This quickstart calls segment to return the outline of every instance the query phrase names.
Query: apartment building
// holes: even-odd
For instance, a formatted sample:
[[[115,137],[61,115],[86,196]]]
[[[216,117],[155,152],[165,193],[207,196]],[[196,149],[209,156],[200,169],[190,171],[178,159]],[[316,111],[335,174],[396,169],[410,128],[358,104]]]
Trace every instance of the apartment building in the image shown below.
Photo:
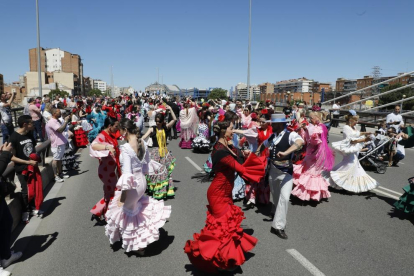
[[[274,92],[277,93],[281,93],[289,91],[293,93],[296,92],[301,92],[303,93],[310,92],[314,81],[308,79],[304,77],[300,78],[280,81],[278,82],[274,85]]]
[[[48,49],[40,48],[40,58],[41,72],[45,72],[52,73],[56,72],[71,73],[73,74],[73,85],[67,87],[73,86],[75,88],[73,90],[74,94],[80,94],[84,92],[83,71],[83,65],[81,57],[79,55],[70,53],[59,48],[54,48]],[[37,48],[29,49],[29,58],[30,72],[38,72],[37,53]],[[48,74],[48,78],[51,79],[53,74]],[[52,83],[48,79],[46,83]]]

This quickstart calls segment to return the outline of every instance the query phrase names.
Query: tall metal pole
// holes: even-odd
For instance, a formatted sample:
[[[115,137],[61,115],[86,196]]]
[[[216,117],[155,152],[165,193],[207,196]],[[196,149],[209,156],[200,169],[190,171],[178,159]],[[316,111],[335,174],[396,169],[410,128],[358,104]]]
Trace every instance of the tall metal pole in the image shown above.
[[[113,72],[113,66],[111,66],[111,97],[115,97],[114,92],[114,87]]]
[[[249,32],[248,49],[248,64],[247,81],[247,95],[251,94],[250,93],[250,66],[251,48],[251,18],[252,4],[252,0],[249,0]],[[254,101],[255,99],[256,98],[254,93]],[[249,99],[250,101],[250,98]]]
[[[38,0],[36,0],[36,12],[37,30],[37,56],[38,70],[38,74],[39,92],[39,96],[42,97],[42,88],[41,69],[41,64],[40,45],[40,36],[39,17],[39,9]]]

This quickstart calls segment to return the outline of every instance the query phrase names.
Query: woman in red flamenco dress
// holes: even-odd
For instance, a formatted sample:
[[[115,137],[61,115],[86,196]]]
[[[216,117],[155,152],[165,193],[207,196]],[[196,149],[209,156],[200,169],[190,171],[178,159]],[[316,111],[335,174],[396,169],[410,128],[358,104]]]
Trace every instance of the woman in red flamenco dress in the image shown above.
[[[230,146],[233,129],[233,124],[228,121],[224,121],[224,116],[220,116],[219,121],[215,124],[214,129],[215,134],[220,137],[213,149],[212,154],[213,171],[215,175],[213,180],[207,192],[208,206],[206,224],[200,233],[195,233],[192,240],[187,240],[184,250],[188,256],[191,263],[199,270],[211,273],[215,273],[221,271],[232,271],[245,262],[245,253],[253,249],[257,242],[257,239],[243,232],[243,230],[240,226],[244,218],[244,214],[239,207],[233,204],[232,193],[235,177],[235,172],[248,181],[252,181],[259,182],[265,173],[264,166],[259,158],[255,154],[251,153],[245,162],[241,165],[242,153],[231,145]]]

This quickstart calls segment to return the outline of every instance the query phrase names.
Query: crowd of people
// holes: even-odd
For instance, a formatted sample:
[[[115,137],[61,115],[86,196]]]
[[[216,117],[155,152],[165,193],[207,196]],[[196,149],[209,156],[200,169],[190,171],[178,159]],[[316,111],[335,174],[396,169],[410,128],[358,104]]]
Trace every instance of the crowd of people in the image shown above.
[[[405,126],[397,108],[387,119],[386,124],[375,133],[357,131],[358,115],[353,109],[346,112],[342,140],[329,146],[328,134],[332,123],[336,128],[337,112],[331,121],[329,112],[321,110],[320,105],[314,105],[309,111],[304,104],[297,104],[283,108],[283,112],[277,112],[272,102],[233,101],[226,99],[198,100],[136,93],[115,98],[101,97],[81,97],[32,99],[28,100],[27,114],[18,118],[19,129],[14,132],[7,127],[8,117],[3,117],[5,121],[2,130],[9,134],[10,145],[6,143],[0,161],[12,153],[18,179],[22,185],[23,221],[28,224],[30,215],[41,216],[42,189],[37,166],[36,143],[49,139],[53,156],[53,166],[56,182],[63,182],[68,176],[67,171],[78,167],[74,149],[88,146],[90,156],[99,160],[98,177],[102,183],[103,196],[91,209],[91,220],[105,227],[105,233],[111,245],[120,240],[126,252],[136,251],[140,255],[144,255],[146,246],[160,239],[159,231],[171,215],[171,206],[165,205],[164,200],[174,198],[176,190],[173,184],[173,173],[176,163],[174,155],[168,148],[168,141],[177,140],[180,149],[207,154],[202,179],[212,181],[207,192],[208,206],[205,227],[184,245],[184,250],[194,267],[207,272],[232,271],[245,262],[245,253],[254,248],[258,239],[245,233],[241,227],[244,216],[242,209],[233,203],[242,199],[245,210],[269,204],[272,195],[272,221],[270,232],[282,239],[288,239],[286,230],[288,208],[291,195],[299,200],[318,202],[325,201],[331,196],[329,188],[345,190],[354,193],[368,192],[380,184],[368,175],[359,161],[359,154],[377,139],[388,138],[382,149],[388,155],[381,158],[389,161],[389,166],[396,166],[405,154],[404,147],[410,146],[412,134],[411,128]],[[395,207],[408,213],[413,213],[414,186],[410,183],[403,196]],[[2,233],[11,228],[10,219],[1,212],[2,216]],[[14,97],[10,95],[1,98],[0,110],[9,106]],[[10,260],[11,252],[2,249],[1,259]],[[335,151],[344,157],[335,167]],[[334,109],[339,113],[339,102]],[[148,122],[149,127],[145,130],[144,122]],[[3,228],[3,220],[7,222],[7,227]]]

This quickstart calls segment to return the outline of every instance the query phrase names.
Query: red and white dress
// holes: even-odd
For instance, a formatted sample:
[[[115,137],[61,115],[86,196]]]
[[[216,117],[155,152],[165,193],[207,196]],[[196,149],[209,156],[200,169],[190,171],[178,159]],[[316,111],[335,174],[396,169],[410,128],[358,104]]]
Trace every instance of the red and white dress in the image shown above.
[[[119,162],[119,152],[117,140],[111,135],[104,131],[102,131],[95,139],[92,143],[90,147],[90,156],[94,157],[99,159],[98,175],[103,184],[104,197],[90,210],[91,213],[99,217],[105,214],[108,208],[108,204],[113,197],[116,190],[117,190],[116,185],[119,177],[121,173]],[[96,143],[106,145],[110,145],[114,147],[116,153],[114,156],[109,150],[97,151],[92,149],[92,145]]]

